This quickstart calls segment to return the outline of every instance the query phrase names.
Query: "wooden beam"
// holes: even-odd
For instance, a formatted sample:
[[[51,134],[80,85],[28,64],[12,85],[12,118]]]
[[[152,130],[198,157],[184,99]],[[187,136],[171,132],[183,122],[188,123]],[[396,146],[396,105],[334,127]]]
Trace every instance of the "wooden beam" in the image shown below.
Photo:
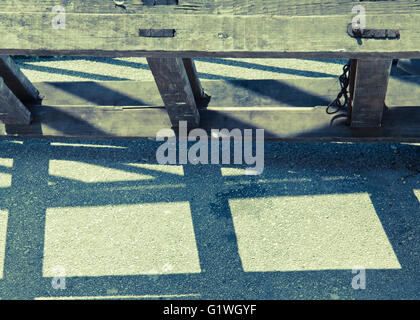
[[[248,107],[224,108],[211,107],[200,111],[201,117],[201,126],[209,135],[212,129],[260,129],[264,129],[266,140],[293,141],[383,141],[420,142],[420,107],[392,107],[385,112],[383,120],[384,126],[380,128],[351,128],[345,125],[345,118],[334,120],[334,116],[326,114],[325,107],[299,108],[293,107]],[[159,130],[172,127],[165,108],[130,108],[91,106],[72,107],[68,106],[37,106],[31,108],[34,118],[30,125],[0,125],[0,136],[6,137],[69,138],[94,139],[138,139],[155,138]]]
[[[354,93],[355,81],[356,75],[357,59],[350,59],[349,62],[350,66],[349,75],[349,83],[348,87],[349,99],[349,105],[347,109],[347,125],[350,125],[351,123],[352,106],[352,102],[354,98]]]
[[[210,97],[205,93],[198,76],[195,64],[193,59],[189,58],[184,58],[183,61],[190,83],[191,87],[197,107],[198,108],[205,108],[208,104],[210,100]]]
[[[352,7],[357,4],[365,6],[367,14],[420,13],[420,8],[415,0],[368,1],[346,0],[290,0],[286,1],[270,0],[188,0],[135,0],[125,1],[124,6],[115,6],[114,1],[94,0],[74,0],[70,2],[66,0],[38,0],[34,1],[20,0],[2,0],[0,6],[0,12],[51,12],[51,8],[57,5],[61,5],[65,8],[67,13],[93,13],[110,14],[115,13],[138,14],[160,14],[164,13],[173,14],[194,14],[249,15],[263,15],[306,16],[312,15],[317,16],[336,15],[345,12],[351,12]]]
[[[182,58],[146,58],[155,79],[156,83],[169,116],[174,127],[178,127],[180,121],[187,121],[188,127],[197,127],[200,122],[200,116],[196,104],[190,81]]]
[[[389,90],[386,101],[389,109],[385,110],[381,128],[352,128],[345,125],[346,117],[326,114],[325,107],[336,95],[339,88],[335,79],[242,80],[230,81],[203,81],[206,91],[214,97],[206,110],[201,110],[201,127],[207,130],[227,128],[252,129],[263,128],[267,139],[291,141],[393,141],[420,142],[420,89],[420,77],[408,76],[390,79]],[[155,137],[158,131],[172,126],[166,110],[163,106],[159,92],[154,82],[119,81],[107,82],[49,83],[34,83],[41,93],[46,96],[42,105],[34,105],[29,107],[35,117],[31,125],[0,125],[0,136],[9,137],[103,138],[108,139],[141,138]]]
[[[216,107],[239,106],[245,107],[260,106],[273,106],[277,105],[290,106],[301,106],[305,107],[326,104],[337,94],[339,87],[335,78],[309,78],[305,79],[259,80],[203,80],[202,83],[208,94],[212,96],[209,106]],[[73,82],[46,82],[34,83],[44,98],[43,105],[63,106],[67,105],[71,106],[86,105],[151,107],[156,106],[164,106],[163,102],[155,82],[151,81],[77,81]],[[420,95],[409,95],[404,102],[417,104],[420,99]],[[398,85],[406,91],[413,91],[408,81],[405,85],[398,82]],[[394,97],[397,93],[391,89],[389,97]]]
[[[37,102],[39,99],[39,93],[38,91],[23,73],[10,56],[6,56],[2,55],[4,56],[0,56],[0,75],[3,79],[8,88],[13,92],[16,97],[20,99],[22,103],[33,102]]]
[[[324,106],[337,96],[340,87],[335,78],[307,78],[305,79],[251,80],[203,80],[202,83],[208,93],[212,98],[208,107],[270,107],[274,106],[295,107],[303,107]],[[127,106],[148,108],[153,107],[164,107],[163,102],[155,82],[151,81],[96,81],[52,82],[39,82],[33,83],[44,97],[42,104],[49,106],[109,106],[122,108]],[[386,100],[386,105],[390,107],[399,106],[420,106],[420,76],[399,76],[390,78]]]
[[[355,68],[354,83],[353,93],[352,94],[353,98],[351,112],[351,127],[380,127],[382,123],[382,117],[385,106],[385,101],[388,85],[390,70],[392,64],[392,60],[376,59],[370,60],[357,60]]]
[[[31,119],[31,113],[13,93],[7,86],[0,76],[0,121],[6,124],[15,124],[26,125],[30,123]]]
[[[60,55],[127,56],[180,57],[184,58],[206,56],[245,57],[275,57],[318,58],[322,57],[351,58],[420,58],[420,23],[420,14],[391,14],[371,15],[367,17],[368,27],[374,29],[400,29],[402,37],[398,40],[363,39],[361,44],[347,34],[347,26],[353,17],[351,12],[333,16],[285,16],[259,15],[181,14],[97,14],[66,13],[65,29],[52,29],[51,22],[56,15],[52,13],[28,13],[22,12],[0,13],[0,36],[2,40],[0,54]],[[139,29],[175,29],[175,36],[160,38],[139,36]]]

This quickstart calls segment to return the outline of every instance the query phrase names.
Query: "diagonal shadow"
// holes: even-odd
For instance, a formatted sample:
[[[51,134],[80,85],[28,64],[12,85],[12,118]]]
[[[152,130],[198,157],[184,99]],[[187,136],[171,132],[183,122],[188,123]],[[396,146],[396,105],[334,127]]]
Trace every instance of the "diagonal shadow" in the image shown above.
[[[48,142],[41,144],[25,141],[23,145],[0,150],[0,155],[14,158],[12,187],[0,191],[0,207],[9,209],[4,276],[0,282],[1,298],[33,298],[39,296],[77,296],[106,295],[108,289],[115,288],[119,294],[135,295],[156,294],[199,294],[201,298],[216,299],[240,299],[329,298],[332,293],[344,298],[419,298],[419,250],[419,202],[414,193],[420,181],[418,176],[412,176],[405,185],[398,178],[398,174],[405,168],[398,168],[391,163],[416,163],[419,155],[418,147],[410,146],[401,147],[401,154],[396,155],[385,145],[377,146],[308,144],[270,145],[266,153],[267,172],[261,177],[222,177],[220,166],[184,166],[185,178],[175,178],[168,174],[154,173],[156,180],[153,185],[163,185],[156,193],[143,188],[149,183],[124,181],[100,184],[83,184],[68,180],[54,180],[59,185],[49,186],[47,182],[53,180],[48,173],[49,159],[71,159],[95,164],[98,159],[112,162],[105,167],[131,171],[129,167],[120,162],[130,159],[138,160],[138,154],[151,147],[146,153],[153,156],[155,145],[148,143],[145,148],[127,142],[115,143],[131,150],[86,150],[95,161],[79,153],[78,147],[51,147]],[[228,200],[273,197],[310,196],[367,192],[401,266],[401,270],[368,269],[368,291],[353,291],[350,285],[352,275],[349,270],[336,270],[245,272],[240,257],[236,233]],[[189,201],[201,271],[199,274],[163,274],[155,278],[145,275],[121,275],[90,277],[69,277],[66,291],[58,292],[51,288],[51,279],[42,277],[42,260],[46,210],[50,207],[98,206],[166,202]],[[239,81],[237,85],[282,102],[293,101],[293,97],[302,96],[302,91],[286,86],[281,89],[291,91],[291,101],[276,94],[281,83],[269,81],[267,91]],[[357,179],[322,180],[330,176],[345,176],[357,172]],[[316,95],[308,95],[307,100],[322,105],[330,102]],[[180,182],[185,184],[172,189],[166,186]],[[290,171],[298,172],[290,181]],[[137,172],[153,174],[150,170]],[[110,187],[107,194],[102,187]]]
[[[305,106],[303,107],[318,105],[328,105],[330,102],[323,96],[312,94],[290,85],[280,80],[262,80],[256,81],[242,80],[229,81],[229,83],[236,87],[254,92],[258,94],[269,98],[275,101],[292,106]]]
[[[53,106],[44,105],[42,106],[31,106],[30,108],[35,116],[35,120],[30,126],[7,125],[7,130],[8,134],[21,134],[37,136],[42,135],[42,129],[41,122],[46,124],[56,130],[60,135],[76,136],[74,135],[111,137],[113,135],[93,125],[89,118],[92,115],[88,113],[91,109],[83,109],[83,107],[74,108],[78,116],[71,114]],[[250,91],[256,93],[258,97],[250,95],[244,95],[242,104],[252,103],[259,98],[261,103],[267,104],[279,102],[285,104],[298,107],[312,105],[327,105],[329,102],[326,95],[318,95],[310,93],[278,80],[260,80],[256,81],[242,80],[228,81],[233,86],[239,88],[244,92]],[[123,93],[96,83],[90,83],[84,86],[83,83],[78,82],[73,84],[53,83],[48,84],[74,96],[79,96],[82,101],[86,100],[99,105],[120,105],[147,106],[143,99],[137,97],[133,98]],[[241,121],[233,118],[227,119],[224,114],[209,110],[208,112],[214,121],[220,117],[220,123],[222,127],[231,128],[239,128],[248,126]],[[267,136],[276,136],[267,129],[265,129]],[[96,95],[91,94],[92,89],[95,89]],[[203,118],[203,126],[207,120]],[[219,100],[216,96],[215,103]],[[251,100],[249,102],[245,101],[247,99]],[[223,101],[218,103],[227,103]]]
[[[128,82],[123,86],[118,86],[112,83],[107,86],[96,82],[52,82],[43,84],[40,88],[49,93],[47,85],[69,94],[73,97],[79,97],[76,101],[70,97],[65,97],[59,98],[53,97],[51,103],[55,105],[66,105],[71,103],[83,105],[87,103],[86,102],[101,106],[161,106],[162,102],[155,97],[147,96],[151,92],[146,89],[155,90],[154,84],[147,82],[143,87],[142,92],[133,97],[126,93],[130,90],[134,90],[136,82]],[[284,104],[291,106],[305,106],[328,105],[331,99],[329,91],[330,88],[325,88],[318,94],[303,90],[290,84],[286,81],[278,80],[248,80],[229,77],[224,77],[228,84],[235,88],[241,89],[236,91],[233,103],[240,103],[241,106],[268,105],[272,105],[277,103]],[[211,84],[207,90],[210,95],[214,95],[210,106],[226,105],[226,98],[222,90],[215,84]],[[255,93],[260,97],[265,97],[270,99],[269,101],[263,100],[256,100]],[[312,91],[316,91],[316,86]],[[210,91],[215,89],[215,93]],[[157,96],[156,92],[153,96]]]
[[[100,84],[96,82],[51,82],[47,84],[71,95],[78,97],[91,103],[101,106],[148,106],[150,105],[143,100],[138,98],[133,98],[128,95],[121,92],[105,86]],[[92,94],[93,91],[96,94]]]
[[[391,76],[395,76],[396,77],[400,80],[407,82],[413,83],[419,85],[420,87],[420,77],[413,75],[411,75],[407,73],[400,73],[393,75],[392,73]]]
[[[395,195],[395,189],[388,186],[376,186],[374,191],[371,193],[370,198],[377,214],[380,218],[386,234],[392,244],[395,253],[406,274],[412,274],[415,278],[418,271],[420,260],[415,251],[418,246],[418,238],[420,222],[420,214],[413,214],[413,212],[420,213],[420,201],[413,192],[413,189],[418,188],[418,178],[409,180],[409,186],[405,188],[403,192],[397,197]],[[412,244],[413,250],[407,250]],[[395,188],[402,187],[396,183]],[[417,282],[417,285],[420,289],[420,282]],[[394,217],[399,214],[398,220]]]
[[[148,64],[144,63],[128,61],[120,60],[112,58],[108,59],[105,59],[99,62],[126,67],[130,67],[132,68],[146,70],[150,70]],[[235,77],[225,76],[220,75],[201,72],[197,72],[197,74],[200,79],[213,80],[236,80],[239,78]]]
[[[34,119],[30,125],[6,125],[6,130],[8,134],[24,133],[28,135],[42,135],[42,129],[41,122],[44,121],[45,110],[49,109],[48,117],[54,119],[54,121],[50,121],[49,125],[60,133],[69,135],[70,136],[81,129],[89,131],[91,135],[104,136],[111,136],[110,134],[96,127],[89,122],[79,117],[76,117],[69,113],[53,107],[45,106],[41,109],[32,108],[30,105],[28,108],[34,116]],[[66,124],[71,119],[71,125]]]
[[[235,66],[244,68],[255,69],[263,71],[267,71],[276,73],[280,73],[296,75],[301,76],[314,78],[327,77],[338,77],[335,75],[320,72],[316,72],[304,70],[299,70],[279,67],[267,66],[259,64],[246,62],[242,61],[231,60],[218,58],[198,58],[194,60],[205,62],[214,63],[231,66]]]
[[[26,63],[20,63],[19,65],[24,69],[32,70],[37,71],[55,74],[65,75],[78,77],[95,80],[108,81],[125,81],[130,79],[125,78],[110,76],[105,76],[103,75],[84,72],[64,69],[58,68],[49,67],[34,65]]]
[[[307,77],[315,77],[319,78],[321,77],[326,78],[336,77],[336,75],[310,71],[293,69],[269,66],[266,66],[258,64],[240,61],[231,60],[215,58],[197,58],[193,60],[211,63],[221,64],[240,67],[244,68],[248,68],[275,73],[288,74],[297,75]],[[108,64],[145,70],[150,70],[149,66],[145,63],[136,62],[121,60],[113,58],[108,58],[96,59],[95,57],[95,61]],[[201,72],[197,72],[200,79],[213,80],[236,80],[241,78],[236,77],[226,76]]]
[[[4,276],[0,282],[1,298],[31,298],[42,296],[105,296],[110,288],[117,290],[119,295],[199,294],[200,298],[215,299],[274,299],[331,298],[331,293],[348,299],[418,298],[419,258],[419,202],[412,192],[413,187],[418,189],[420,178],[401,166],[406,163],[415,163],[420,151],[417,146],[401,146],[399,154],[394,153],[388,145],[366,144],[267,144],[266,157],[266,170],[263,176],[247,177],[222,177],[219,166],[199,166],[185,165],[185,187],[172,191],[165,188],[155,193],[126,189],[108,193],[96,192],[88,196],[92,188],[87,186],[80,190],[49,186],[48,165],[49,159],[74,159],[79,147],[55,147],[35,141],[1,148],[1,157],[14,157],[12,187],[1,191],[2,206],[9,209]],[[228,200],[288,196],[306,196],[357,193],[369,193],[376,212],[401,265],[401,270],[371,269],[367,271],[368,289],[364,291],[353,290],[350,285],[352,275],[350,270],[336,270],[244,272],[239,253],[236,234]],[[146,275],[121,275],[90,277],[68,277],[67,289],[61,292],[51,289],[51,278],[42,277],[43,240],[46,208],[52,207],[97,206],[136,203],[154,203],[164,201],[189,201],[201,269],[199,274],[162,274],[154,278]],[[94,149],[91,155],[114,162],[126,161],[126,150],[102,150]],[[127,148],[133,148],[128,159],[141,151],[134,144],[126,143]],[[406,170],[407,183],[403,184],[398,176]],[[172,183],[166,175],[159,180],[161,184]],[[86,156],[82,155],[78,160],[85,161]],[[352,180],[347,176],[357,173]]]

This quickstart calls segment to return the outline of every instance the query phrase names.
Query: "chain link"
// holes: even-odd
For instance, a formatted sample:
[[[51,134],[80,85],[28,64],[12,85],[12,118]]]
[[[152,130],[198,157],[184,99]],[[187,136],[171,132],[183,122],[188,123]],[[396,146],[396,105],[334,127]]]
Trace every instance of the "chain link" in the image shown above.
[[[350,104],[350,100],[348,90],[349,82],[350,82],[349,78],[350,68],[350,62],[347,63],[347,64],[343,66],[343,74],[340,75],[339,78],[341,89],[336,98],[328,105],[326,110],[327,114],[334,114],[340,111],[347,111],[348,108]],[[334,107],[334,109],[331,108]]]

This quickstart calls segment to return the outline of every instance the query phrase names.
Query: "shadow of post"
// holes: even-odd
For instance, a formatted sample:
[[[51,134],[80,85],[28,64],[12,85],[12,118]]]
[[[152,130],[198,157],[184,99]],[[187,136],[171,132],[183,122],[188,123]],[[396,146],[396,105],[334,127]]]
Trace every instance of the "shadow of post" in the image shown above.
[[[24,142],[25,152],[14,156],[13,160],[12,181],[9,196],[7,200],[9,210],[7,227],[5,257],[4,262],[4,279],[1,284],[4,298],[11,299],[33,299],[39,295],[40,289],[49,279],[42,278],[42,271],[44,240],[44,233],[47,204],[45,197],[49,192],[45,192],[48,187],[48,177],[49,159],[37,152],[37,145],[49,146],[49,141],[33,141],[29,140]]]
[[[152,142],[110,141],[108,145],[124,147],[120,149],[106,148],[101,141],[90,147],[64,146],[50,146],[51,140],[25,140],[22,145],[1,141],[0,157],[13,158],[12,179],[11,187],[0,189],[0,208],[9,211],[3,279],[0,280],[0,294],[2,299],[32,299],[38,297],[105,296],[111,287],[120,295],[134,296],[193,295],[203,299],[331,299],[331,293],[345,299],[419,299],[420,280],[420,204],[412,190],[420,189],[420,177],[405,169],[406,164],[416,164],[419,154],[419,146],[401,145],[396,155],[387,144],[266,143],[265,170],[262,176],[223,176],[221,170],[226,165],[184,165],[184,176],[173,178],[171,174],[127,166],[126,162],[153,163],[157,144]],[[229,199],[238,199],[331,195],[344,195],[351,193],[367,193],[402,269],[367,269],[367,290],[353,290],[351,286],[352,270],[305,270],[250,272],[242,265]],[[45,218],[47,208],[119,205],[189,201],[201,273],[161,274],[154,278],[144,274],[132,275],[82,276],[67,277],[66,290],[53,290],[50,277],[43,277]],[[52,159],[78,161],[123,170],[154,175],[154,181],[121,181],[98,183],[87,183],[54,177],[49,174],[49,163]],[[402,174],[406,176],[405,183],[397,178]],[[182,181],[186,187],[175,186]],[[152,193],[147,187],[154,187]]]

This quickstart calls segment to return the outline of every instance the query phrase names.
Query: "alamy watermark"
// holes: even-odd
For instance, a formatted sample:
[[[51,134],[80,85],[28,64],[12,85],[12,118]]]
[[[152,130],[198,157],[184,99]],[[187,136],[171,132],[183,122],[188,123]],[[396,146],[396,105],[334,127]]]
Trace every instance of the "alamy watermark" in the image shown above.
[[[264,129],[255,129],[255,138],[253,135],[253,129],[244,129],[242,135],[242,130],[238,129],[211,129],[211,133],[210,138],[204,129],[193,129],[188,134],[187,121],[179,121],[178,134],[177,136],[174,130],[167,128],[160,130],[157,134],[156,141],[165,141],[157,150],[156,155],[156,159],[159,164],[185,164],[189,163],[194,165],[199,164],[220,164],[220,140],[221,142],[221,164],[231,164],[231,142],[233,139],[233,164],[241,165],[246,164],[253,167],[246,167],[245,173],[251,175],[258,175],[262,173],[264,169]],[[188,147],[188,142],[195,142],[192,146]],[[253,147],[255,143],[255,156],[253,153]],[[210,146],[210,155],[209,152],[209,144]]]
[[[364,6],[360,5],[354,5],[351,12],[357,15],[353,17],[352,22],[352,29],[354,30],[358,29],[362,31],[365,29],[366,29],[366,10]]]
[[[362,290],[366,289],[366,269],[363,267],[358,267],[360,266],[352,268],[352,272],[353,274],[357,274],[352,278],[352,280],[351,284],[353,289],[358,290],[362,289]]]
[[[352,7],[352,13],[356,14],[352,20],[352,27],[354,30],[358,29],[362,30],[366,29],[366,8],[362,5],[356,5]],[[56,14],[52,20],[52,25],[53,29],[66,29],[66,11],[64,6],[60,5],[57,5],[52,8],[52,13]],[[113,0],[115,5],[121,7],[125,7],[124,1]]]
[[[52,18],[52,25],[53,29],[65,29],[66,19],[66,12],[64,7],[60,5],[59,5],[52,7],[52,13],[58,14]]]
[[[52,268],[52,272],[55,276],[52,279],[52,280],[51,284],[53,289],[58,290],[62,290],[66,289],[66,272],[64,267],[60,266],[56,266]]]

